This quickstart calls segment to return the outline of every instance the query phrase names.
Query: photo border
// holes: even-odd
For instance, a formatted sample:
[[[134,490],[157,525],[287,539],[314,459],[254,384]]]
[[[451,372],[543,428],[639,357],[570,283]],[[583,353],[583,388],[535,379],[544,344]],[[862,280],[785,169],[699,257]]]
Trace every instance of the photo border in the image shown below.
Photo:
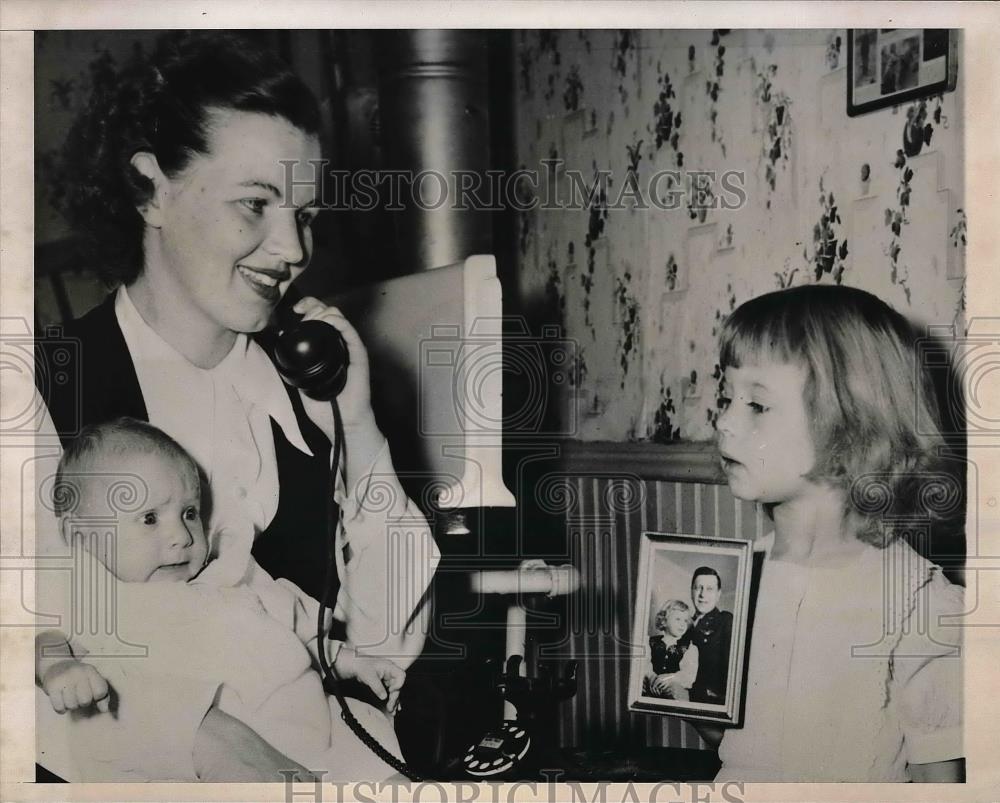
[[[842,28],[846,17],[866,28],[896,20],[942,28],[941,23],[963,28],[963,83],[967,87],[966,150],[967,206],[969,210],[968,319],[987,325],[996,318],[997,276],[990,268],[1000,247],[1000,228],[992,223],[997,210],[995,183],[1000,174],[1000,141],[995,137],[994,120],[1000,118],[1000,93],[994,92],[1000,61],[995,39],[1000,23],[1000,8],[993,4],[824,3],[742,4],[664,1],[629,5],[566,2],[557,8],[541,0],[516,4],[494,3],[492,18],[523,27],[661,27],[667,18],[680,28],[733,24],[734,16],[750,14],[758,27]],[[0,27],[0,69],[4,84],[0,105],[4,136],[0,140],[0,218],[4,225],[3,269],[0,273],[0,310],[5,317],[30,321],[32,240],[31,154],[31,31],[38,28],[270,27],[277,12],[286,27],[340,26],[431,27],[426,21],[447,17],[453,27],[483,26],[484,11],[475,4],[443,6],[430,0],[406,5],[389,3],[373,11],[371,4],[334,0],[319,6],[296,0],[269,7],[239,5],[225,0],[210,7],[182,0],[169,4],[169,20],[163,3],[140,0],[125,5],[94,0],[5,0]],[[959,785],[915,784],[728,783],[717,788],[705,784],[639,785],[612,783],[540,786],[542,793],[526,784],[489,785],[493,800],[538,799],[587,799],[596,794],[615,800],[649,799],[735,800],[798,803],[802,801],[885,801],[935,803],[945,800],[979,801],[992,798],[1000,780],[995,744],[996,724],[1000,719],[1000,698],[996,694],[996,668],[1000,663],[1000,599],[990,584],[1000,532],[991,494],[968,498],[969,520],[977,522],[968,572],[974,607],[966,624],[967,652],[965,697],[967,781]],[[32,683],[33,645],[28,627],[0,626],[0,650],[4,681],[0,690],[0,739],[3,743],[0,798],[11,800],[261,800],[278,800],[283,790],[279,784],[106,784],[54,785],[33,783],[34,727]],[[34,467],[12,448],[2,450],[3,519],[6,532],[19,538],[16,482],[33,480]],[[7,556],[9,564],[0,585],[0,608],[7,616],[34,602],[31,588],[22,597],[18,577],[24,558]],[[985,487],[1000,474],[1000,454],[984,436],[974,457]],[[322,791],[332,799],[353,799],[352,790],[326,783]],[[437,790],[461,799],[478,788],[469,784]],[[294,795],[319,800],[320,787],[309,784],[295,790]],[[981,412],[997,411],[995,393],[983,400]],[[35,545],[30,525],[21,543],[29,553]],[[24,514],[31,525],[34,505]],[[586,21],[570,26],[563,20]]]
[[[753,542],[749,540],[713,538],[682,533],[644,531],[641,537],[636,596],[633,612],[633,644],[637,648],[630,662],[628,701],[628,711],[635,713],[675,716],[730,726],[741,726],[745,710],[750,634],[753,561]],[[655,699],[641,693],[644,664],[648,663],[648,621],[654,557],[661,551],[669,551],[670,545],[696,547],[684,551],[734,555],[737,559],[736,581],[734,585],[733,636],[727,673],[726,704],[717,705]]]

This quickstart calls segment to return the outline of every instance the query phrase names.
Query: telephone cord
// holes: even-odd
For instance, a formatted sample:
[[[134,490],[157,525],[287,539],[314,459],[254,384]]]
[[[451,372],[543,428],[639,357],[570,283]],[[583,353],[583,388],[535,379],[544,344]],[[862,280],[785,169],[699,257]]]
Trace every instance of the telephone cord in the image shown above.
[[[318,640],[318,653],[324,688],[332,692],[340,705],[342,718],[354,734],[376,755],[398,772],[416,783],[425,779],[385,748],[367,731],[350,710],[346,701],[339,688],[339,678],[334,667],[330,665],[326,655],[325,642],[327,637],[326,622],[326,613],[331,604],[332,580],[336,572],[336,521],[334,515],[329,516],[331,532],[328,539],[328,558],[325,587],[320,601],[317,624]],[[338,402],[334,398],[331,402],[333,411],[335,432],[331,470],[331,485],[330,504],[333,504],[341,451],[343,447],[342,438],[343,427]]]

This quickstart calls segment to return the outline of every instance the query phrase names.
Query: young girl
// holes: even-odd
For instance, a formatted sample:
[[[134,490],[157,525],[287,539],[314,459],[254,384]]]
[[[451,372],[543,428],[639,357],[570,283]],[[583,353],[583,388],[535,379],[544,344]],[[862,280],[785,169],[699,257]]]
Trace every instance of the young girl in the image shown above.
[[[682,640],[693,622],[693,611],[688,604],[678,599],[670,599],[662,605],[656,616],[655,627],[662,634],[650,637],[651,669],[644,678],[644,692],[673,699],[688,700],[690,690],[697,676],[699,660],[698,647],[689,640]]]
[[[720,342],[725,385],[717,436],[722,466],[734,496],[765,505],[775,529],[756,546],[765,553],[751,642],[745,726],[705,736],[714,743],[721,738],[719,780],[770,781],[961,781],[964,774],[962,738],[962,675],[957,617],[963,610],[961,588],[949,584],[937,566],[923,559],[900,538],[902,531],[928,532],[943,487],[963,498],[956,482],[933,466],[941,440],[933,391],[916,357],[914,334],[904,318],[872,295],[848,287],[804,286],[767,294],[741,305],[725,323]]]

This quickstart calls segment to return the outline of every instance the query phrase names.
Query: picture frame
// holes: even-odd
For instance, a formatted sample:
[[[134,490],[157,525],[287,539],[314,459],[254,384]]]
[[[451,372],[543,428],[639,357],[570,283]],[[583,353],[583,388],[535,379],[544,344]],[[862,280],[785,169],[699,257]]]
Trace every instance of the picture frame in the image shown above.
[[[676,716],[734,726],[742,725],[745,706],[753,561],[752,541],[713,538],[677,533],[643,532],[640,549],[632,640],[634,648],[630,664],[628,703],[629,711]]]
[[[888,106],[935,94],[954,90],[957,82],[958,54],[958,31],[953,29],[847,29],[847,114],[852,117]]]

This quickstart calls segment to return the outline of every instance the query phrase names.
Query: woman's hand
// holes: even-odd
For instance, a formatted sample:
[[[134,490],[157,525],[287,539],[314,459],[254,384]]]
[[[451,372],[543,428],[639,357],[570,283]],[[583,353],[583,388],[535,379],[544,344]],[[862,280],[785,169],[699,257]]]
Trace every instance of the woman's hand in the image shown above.
[[[345,386],[337,399],[343,422],[346,452],[343,468],[352,482],[357,480],[361,473],[371,467],[384,444],[384,438],[377,426],[371,406],[370,373],[367,351],[355,329],[337,308],[328,306],[313,297],[304,297],[294,305],[293,310],[303,315],[303,320],[320,320],[329,324],[339,331],[347,344],[350,362]]]
[[[369,425],[374,426],[374,416],[371,409],[370,372],[367,352],[357,332],[337,307],[327,306],[314,297],[304,297],[294,305],[293,311],[303,315],[303,321],[320,320],[329,324],[339,331],[347,344],[350,362],[345,386],[337,399],[343,419],[345,430],[360,429]]]
[[[406,672],[392,661],[380,657],[359,655],[352,646],[345,644],[340,648],[333,666],[338,677],[343,680],[357,680],[368,686],[380,700],[386,701],[386,710],[392,714],[396,709],[399,693],[405,682]]]

